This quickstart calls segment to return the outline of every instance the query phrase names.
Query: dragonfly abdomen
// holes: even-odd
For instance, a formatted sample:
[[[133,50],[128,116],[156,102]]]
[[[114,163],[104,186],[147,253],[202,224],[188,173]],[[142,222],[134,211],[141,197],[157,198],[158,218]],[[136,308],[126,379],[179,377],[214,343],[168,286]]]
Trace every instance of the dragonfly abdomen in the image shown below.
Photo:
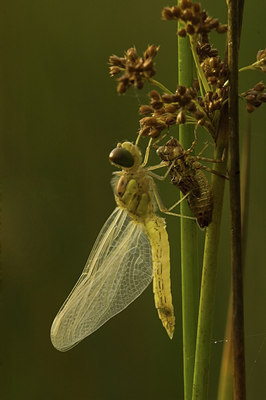
[[[174,332],[175,323],[174,308],[172,302],[170,272],[170,251],[167,231],[164,219],[161,218],[154,215],[153,219],[148,219],[145,224],[145,231],[151,243],[153,263],[153,288],[155,303],[159,317],[170,338],[172,339]]]

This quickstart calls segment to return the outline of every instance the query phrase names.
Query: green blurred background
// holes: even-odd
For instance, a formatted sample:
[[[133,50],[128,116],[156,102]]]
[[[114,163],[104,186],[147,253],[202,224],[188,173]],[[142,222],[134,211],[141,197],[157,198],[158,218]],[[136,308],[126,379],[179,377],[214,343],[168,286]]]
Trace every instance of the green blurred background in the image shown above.
[[[159,1],[68,1],[20,1],[8,0],[0,5],[1,91],[1,152],[3,191],[2,232],[3,249],[2,256],[2,379],[1,392],[3,400],[25,399],[106,400],[182,399],[182,342],[180,320],[179,224],[175,218],[167,218],[172,254],[172,278],[177,323],[175,337],[171,343],[161,325],[154,308],[152,286],[126,310],[111,320],[98,331],[67,353],[59,353],[50,344],[49,331],[53,318],[79,276],[99,230],[115,206],[110,181],[113,169],[108,163],[108,154],[118,140],[134,140],[138,127],[138,104],[146,102],[145,94],[150,88],[140,92],[130,91],[124,96],[117,96],[114,82],[108,75],[108,57],[112,54],[122,55],[124,50],[135,44],[140,53],[150,44],[160,44],[160,51],[156,58],[157,78],[172,90],[176,85],[176,40],[174,23],[161,22],[160,14],[162,7],[169,4]],[[249,399],[261,399],[265,393],[266,349],[265,293],[266,287],[265,251],[266,203],[265,174],[265,106],[252,115],[250,200],[246,254],[245,294],[246,312],[247,385]],[[224,341],[224,327],[230,278],[229,225],[228,202],[226,198],[219,261],[218,285],[212,349],[213,353],[210,398],[215,400],[220,358]],[[258,49],[265,48],[265,4],[261,10],[254,1],[248,0],[246,5],[241,46],[240,66],[246,65],[254,61]],[[208,0],[203,3],[210,14],[226,22],[226,1],[214,2]],[[241,91],[248,89],[263,78],[262,73],[244,72],[240,77]],[[176,190],[164,184],[162,196],[170,205],[176,197]],[[240,110],[242,129],[246,122],[244,106]],[[222,50],[224,36],[219,35],[216,45]]]

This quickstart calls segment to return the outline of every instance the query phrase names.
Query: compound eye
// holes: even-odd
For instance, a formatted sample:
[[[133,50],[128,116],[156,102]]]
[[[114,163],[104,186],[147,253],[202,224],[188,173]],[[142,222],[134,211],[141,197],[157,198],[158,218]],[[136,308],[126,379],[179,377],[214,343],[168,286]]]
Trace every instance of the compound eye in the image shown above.
[[[116,147],[118,148],[113,149],[109,155],[109,160],[113,163],[122,167],[127,168],[131,168],[134,164],[134,159],[131,153],[127,150],[121,147]]]

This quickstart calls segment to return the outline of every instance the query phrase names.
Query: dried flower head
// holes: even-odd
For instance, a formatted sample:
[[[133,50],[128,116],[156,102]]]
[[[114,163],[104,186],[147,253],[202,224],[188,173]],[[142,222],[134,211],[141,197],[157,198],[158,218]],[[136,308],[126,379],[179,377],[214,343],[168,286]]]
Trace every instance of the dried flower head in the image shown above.
[[[217,56],[215,57],[211,57],[205,58],[203,62],[201,64],[202,69],[210,85],[215,87],[222,88],[224,84],[228,79],[228,66],[220,59],[221,58]]]
[[[172,126],[181,124],[190,123],[201,125],[205,127],[214,138],[216,134],[217,112],[221,110],[228,96],[228,87],[217,88],[213,91],[208,91],[203,99],[198,93],[199,88],[198,81],[194,80],[191,87],[187,87],[179,85],[175,93],[171,94],[167,93],[161,94],[154,90],[149,93],[150,101],[150,105],[140,105],[139,112],[143,117],[140,121],[140,134],[143,136],[149,136],[153,138],[159,137],[164,129],[168,129]]]
[[[140,114],[145,116],[140,121],[140,133],[143,137],[148,135],[154,138],[158,137],[164,129],[167,129],[173,125],[186,123],[188,119],[193,119],[194,123],[199,119],[196,114],[197,110],[195,103],[197,103],[197,89],[193,87],[178,86],[176,92],[172,94],[165,93],[161,95],[156,91],[154,90],[149,93],[150,101],[150,105],[141,105],[139,109]]]
[[[217,57],[218,55],[218,50],[212,47],[212,46],[209,42],[201,43],[203,42],[198,42],[196,48],[200,63],[201,63],[207,58],[213,57]]]
[[[257,54],[257,69],[259,69],[263,71],[264,72],[266,72],[266,49],[262,50],[259,50]]]
[[[246,102],[246,110],[250,113],[254,111],[257,108],[264,102],[266,102],[266,94],[265,90],[266,88],[263,82],[259,82],[252,88],[245,92],[241,94],[241,97],[245,98]]]
[[[183,37],[187,35],[191,35],[190,36],[198,34],[203,35],[208,35],[211,30],[215,29],[219,33],[223,33],[227,31],[227,26],[220,24],[219,20],[215,18],[209,17],[206,12],[201,10],[201,5],[198,3],[193,3],[189,0],[181,0],[178,6],[169,7],[165,7],[162,11],[162,18],[165,20],[177,20],[182,23],[183,27],[178,31],[178,35]]]
[[[151,45],[144,52],[142,57],[139,57],[135,47],[128,49],[123,57],[119,57],[115,55],[110,56],[109,60],[110,66],[110,74],[112,77],[121,73],[124,73],[117,79],[118,83],[117,90],[119,94],[124,94],[133,84],[136,88],[140,89],[142,88],[146,80],[148,80],[155,75],[155,70],[153,60],[159,50],[159,46]]]

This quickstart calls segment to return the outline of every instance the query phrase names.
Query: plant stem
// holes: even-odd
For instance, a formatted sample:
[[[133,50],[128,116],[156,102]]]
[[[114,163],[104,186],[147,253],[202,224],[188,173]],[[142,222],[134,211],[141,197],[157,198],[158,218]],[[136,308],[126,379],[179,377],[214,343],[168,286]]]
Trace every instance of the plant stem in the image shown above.
[[[184,392],[184,400],[191,400],[192,392],[193,376],[195,352],[197,317],[199,295],[199,276],[198,265],[197,242],[197,227],[194,221],[183,218],[181,220],[181,265],[182,287],[182,303],[183,349]],[[191,52],[190,45],[188,38],[182,38],[178,37],[178,81],[180,85],[191,86],[193,75],[193,60]],[[179,139],[182,145],[185,149],[189,148],[194,139],[194,127],[186,125],[179,125]],[[181,215],[192,215],[191,211],[186,201],[181,202]]]
[[[173,94],[168,88],[158,81],[154,79],[149,79],[149,82],[154,85],[158,87],[163,91],[166,93],[170,94],[171,95]]]
[[[251,66],[253,65],[248,65],[250,66],[246,66],[239,69],[239,72],[242,72],[248,70],[254,70],[255,68]]]
[[[192,400],[206,400],[208,397],[208,385],[212,336],[212,330],[215,300],[217,267],[218,249],[224,190],[225,179],[216,175],[212,175],[212,185],[214,201],[212,220],[206,231],[204,255],[202,275],[200,303],[199,310],[195,362]],[[215,159],[221,159],[224,150],[227,149],[228,133],[228,119],[226,105],[221,113],[221,118],[218,130],[215,154]],[[225,175],[226,173],[226,159],[224,163],[217,163],[213,165],[213,169],[219,173]]]
[[[245,361],[244,338],[244,316],[243,293],[243,278],[242,265],[241,242],[241,215],[240,192],[239,158],[238,105],[238,60],[239,38],[239,29],[238,0],[228,0],[228,55],[229,77],[229,162],[230,188],[231,227],[231,258],[232,280],[232,304],[233,324],[232,328],[233,346],[234,374],[234,398],[238,400],[245,400],[246,396],[245,377]]]
[[[227,313],[227,317],[225,333],[225,337],[226,341],[224,342],[223,349],[222,360],[220,370],[219,384],[218,389],[217,400],[227,400],[233,398],[233,374],[232,351],[232,293],[230,292],[229,304]]]
[[[242,235],[242,245],[243,269],[245,269],[245,253],[247,240],[249,203],[250,159],[250,135],[251,129],[250,122],[250,118],[248,118],[244,138],[242,150],[241,177],[241,202],[242,206],[241,213]],[[217,400],[227,400],[232,398],[233,392],[233,370],[232,347],[232,292],[231,290],[230,295],[225,335],[226,341],[223,347],[223,351],[220,374],[218,391]]]
[[[201,66],[199,60],[196,49],[196,43],[192,36],[190,39],[191,49],[193,56],[198,75],[203,86],[205,91],[206,92],[210,91],[210,88],[208,83]],[[205,94],[201,93],[202,97],[204,97],[204,95]]]

